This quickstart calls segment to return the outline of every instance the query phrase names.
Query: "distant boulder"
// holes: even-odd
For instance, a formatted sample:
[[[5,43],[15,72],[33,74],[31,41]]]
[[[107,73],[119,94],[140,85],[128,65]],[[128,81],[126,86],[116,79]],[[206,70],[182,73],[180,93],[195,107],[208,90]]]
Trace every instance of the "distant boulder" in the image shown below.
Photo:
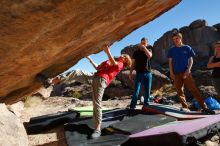
[[[138,48],[138,44],[134,45],[130,45],[121,50],[121,54],[128,54],[132,59],[133,57],[134,50],[135,52]]]
[[[125,88],[121,86],[119,87],[109,87],[105,89],[103,100],[108,99],[113,99],[117,98],[122,99],[126,97],[126,98],[131,96],[129,95],[132,95],[133,91],[134,90],[128,89],[130,88]]]
[[[156,70],[152,69],[153,80],[152,81],[152,90],[157,90],[164,86],[165,84],[169,84],[170,83],[170,79],[165,75]],[[126,85],[131,89],[135,88],[134,87],[134,80],[131,80],[129,78],[129,71],[122,71],[118,76],[118,78],[122,83]],[[134,71],[133,74],[133,79],[134,79],[136,74]]]
[[[218,24],[217,24],[213,26],[208,26],[207,22],[204,20],[194,20],[189,26],[185,26],[179,29],[179,30],[183,35],[183,43],[192,47],[196,53],[196,57],[208,59],[209,57],[213,52],[213,43],[220,39],[220,35],[219,31],[220,25]],[[173,45],[171,38],[172,32],[173,31],[168,31],[154,43],[153,48],[153,59],[161,64],[167,63],[167,55],[168,49],[172,47]]]
[[[219,33],[220,35],[220,23],[216,24],[212,26],[215,27]]]
[[[219,100],[220,102],[220,99],[216,96],[218,95],[214,87],[212,86],[202,86],[204,85],[200,86],[199,87],[200,92],[204,98],[206,98],[210,96],[211,96]]]
[[[138,51],[138,45],[140,44],[134,44],[136,45],[131,45],[127,46],[123,49],[121,50],[121,54],[128,54],[133,60],[133,54],[137,49]],[[156,69],[160,69],[161,68],[160,64],[159,64],[151,59],[151,67]],[[153,52],[153,47],[150,45],[148,45],[147,48],[152,50]]]
[[[190,29],[194,29],[203,27],[208,26],[208,24],[206,20],[200,19],[198,20],[193,21],[190,25],[189,24]]]
[[[128,54],[132,59],[133,57],[133,53],[140,48],[139,47],[138,45],[140,44],[136,44],[134,45],[130,45],[121,50],[121,54]],[[147,48],[153,50],[152,46],[150,45],[148,45]]]
[[[192,74],[197,85],[199,86],[203,85],[204,86],[214,86],[212,85],[211,76],[211,72],[213,71],[209,70],[194,70],[196,71],[192,72]]]

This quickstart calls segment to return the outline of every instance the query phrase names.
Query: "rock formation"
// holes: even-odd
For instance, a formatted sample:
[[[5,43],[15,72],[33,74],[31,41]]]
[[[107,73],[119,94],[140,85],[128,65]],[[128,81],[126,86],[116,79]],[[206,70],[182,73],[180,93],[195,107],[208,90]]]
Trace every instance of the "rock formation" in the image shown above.
[[[130,45],[121,50],[121,54],[128,54],[132,59],[133,57],[134,50],[135,52],[138,48],[138,45],[140,44],[136,44],[134,45]]]
[[[152,69],[152,74],[153,78],[152,83],[152,90],[155,91],[159,89],[165,85],[168,84],[170,84],[170,79],[165,75],[156,70]],[[130,89],[133,89],[134,87],[134,80],[130,80],[129,77],[129,72],[131,71],[125,70],[127,71],[123,71],[117,76],[120,81],[124,83],[123,84],[127,85]],[[133,79],[134,79],[136,74],[134,70],[133,73]]]
[[[208,26],[207,22],[204,20],[197,20],[193,22],[188,26],[184,26],[178,30],[183,34],[183,40],[184,44],[190,45],[195,51],[197,53],[197,57],[204,58],[208,58],[211,53],[212,53],[213,49],[213,43],[218,40],[220,40],[220,24],[217,24],[213,26]],[[153,59],[162,64],[167,62],[167,58],[166,55],[169,48],[173,45],[170,36],[171,38],[172,31],[168,31],[160,38],[154,43],[153,55]]]
[[[220,23],[217,24],[213,25],[213,27],[217,29],[220,35]]]
[[[46,0],[48,1],[30,0],[27,1],[23,0],[15,1],[1,0],[0,5],[0,33],[1,37],[0,42],[0,78],[1,82],[0,89],[0,97],[1,101],[10,104],[19,100],[24,96],[41,87],[40,81],[36,77],[37,74],[43,75],[47,77],[52,77],[66,70],[75,64],[82,58],[90,54],[98,52],[102,50],[102,45],[106,43],[112,43],[121,39],[135,29],[152,20],[179,3],[182,0],[162,0],[158,1],[150,0],[131,0],[127,1],[123,0],[111,1],[98,0],[94,1],[84,0],[76,0],[72,1],[66,0]]]
[[[28,137],[26,133],[26,131],[24,127],[23,123],[21,123],[21,122],[17,116],[8,110],[5,104],[0,104],[0,131],[1,135],[0,140],[0,145],[9,146],[28,146]]]

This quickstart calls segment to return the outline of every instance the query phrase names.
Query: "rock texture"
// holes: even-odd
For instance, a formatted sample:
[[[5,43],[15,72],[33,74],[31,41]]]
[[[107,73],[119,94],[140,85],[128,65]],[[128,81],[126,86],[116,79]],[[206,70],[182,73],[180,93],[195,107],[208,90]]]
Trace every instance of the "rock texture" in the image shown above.
[[[110,99],[113,100],[111,99],[115,99],[119,98],[117,99],[128,98],[126,97],[130,98],[130,97],[133,93],[133,91],[131,89],[123,87],[108,87],[110,88],[106,88],[106,90],[105,90],[103,98],[105,98],[102,100],[108,99],[106,100]]]
[[[217,29],[220,35],[220,23],[217,24],[213,25],[213,27]]]
[[[6,106],[5,104],[0,104],[0,131],[1,135],[0,140],[0,145],[9,146],[28,146],[28,138],[26,132],[26,131],[23,125],[16,115],[9,111]]]
[[[39,73],[45,76],[50,77],[54,76],[66,70],[75,64],[82,58],[90,54],[98,52],[102,50],[101,46],[106,43],[112,43],[121,39],[135,29],[152,20],[179,3],[182,0],[162,0],[158,1],[150,0],[120,0],[110,1],[98,0],[94,1],[84,0],[76,0],[72,1],[66,0],[21,0],[17,1],[1,0],[0,5],[0,55],[0,78],[1,82],[0,87],[0,96],[1,101],[10,104],[19,100],[24,96],[37,89],[41,86],[36,77]]]
[[[213,43],[220,39],[220,24],[217,24],[213,26],[208,26],[207,22],[204,20],[196,20],[189,25],[190,26],[185,26],[179,29],[179,30],[183,35],[183,40],[184,44],[190,45],[195,51],[197,53],[197,57],[204,58],[208,58],[208,57],[213,51]],[[167,62],[167,58],[166,55],[169,48],[173,45],[171,39],[172,30],[167,32],[160,38],[154,43],[153,56],[154,60],[162,64]]]
[[[121,50],[121,54],[128,54],[133,60],[133,54],[137,49],[138,51],[138,45],[140,44],[134,44],[136,45],[131,45],[127,46]],[[150,63],[152,68],[156,69],[157,70],[161,70],[162,69],[161,65],[157,62],[151,59]],[[148,47],[147,45],[147,48],[153,50],[153,48],[150,44]]]
[[[164,86],[164,85],[169,84],[170,84],[170,79],[165,75],[156,70],[152,69],[152,74],[153,78],[152,83],[152,90],[156,91],[157,90]],[[118,78],[120,81],[131,89],[135,88],[134,87],[134,80],[130,80],[129,77],[129,72],[131,71],[126,70],[128,71],[122,71],[118,76]],[[133,79],[134,79],[136,74],[134,70],[133,73]]]
[[[218,96],[217,92],[213,86],[204,86],[202,85],[198,87],[200,91],[200,92],[204,98],[210,97],[208,96],[214,97],[214,98],[219,100],[220,98]]]
[[[128,54],[132,59],[133,57],[133,55],[134,51],[138,50],[138,45],[140,44],[134,44],[136,45],[131,45],[127,46],[123,49],[121,50],[121,54]]]

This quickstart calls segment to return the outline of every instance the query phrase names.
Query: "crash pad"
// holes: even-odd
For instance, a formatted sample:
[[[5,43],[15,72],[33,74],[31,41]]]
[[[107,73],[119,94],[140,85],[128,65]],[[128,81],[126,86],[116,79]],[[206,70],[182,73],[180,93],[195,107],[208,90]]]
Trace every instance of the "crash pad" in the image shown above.
[[[155,127],[143,131],[129,136],[129,140],[122,144],[124,146],[138,145],[139,146],[152,145],[156,145],[177,146],[182,146],[189,145],[201,138],[210,134],[214,132],[218,133],[218,131],[220,128],[220,115],[210,115],[209,117],[198,119],[191,120],[169,124],[163,126]]]
[[[48,130],[56,126],[65,124],[76,119],[80,116],[79,112],[75,111],[61,111],[63,112],[59,112],[51,114],[44,115],[36,117],[31,118],[29,122],[25,124],[26,130],[28,134],[34,134],[42,132],[46,130]]]
[[[113,134],[114,132],[108,129],[109,125],[122,120],[125,116],[134,115],[141,111],[139,111],[127,109],[118,109],[114,110],[103,113],[102,125],[101,130],[102,128],[102,134],[100,138],[96,139],[91,139],[91,135],[94,130],[95,125],[93,120],[92,117],[89,117],[79,118],[78,121],[73,121],[69,123],[64,125],[66,142],[67,142],[68,146],[97,146],[101,145],[110,146],[117,146],[128,140],[128,135],[121,134],[119,133]]]
[[[145,130],[149,128],[164,124],[169,122],[176,121],[176,118],[171,117],[163,115],[153,114],[147,114],[140,110],[128,109],[119,109],[117,110],[111,111],[104,113],[103,112],[102,130],[102,134],[99,138],[95,139],[91,139],[91,135],[95,127],[94,122],[92,119],[83,119],[78,121],[74,121],[65,125],[64,130],[65,128],[65,135],[68,146],[76,146],[74,145],[81,146],[118,146],[128,140],[128,135],[132,134],[133,133]]]
[[[122,132],[129,134],[133,134],[144,130],[147,129],[157,126],[163,125],[170,122],[177,121],[177,119],[172,117],[159,114],[150,115],[144,114],[139,114],[134,116],[133,116],[116,123],[110,125],[110,127],[116,130],[120,130]]]
[[[69,110],[74,110],[79,112],[80,114],[80,116],[92,116],[93,114],[93,106],[85,106],[81,107],[75,107]],[[115,109],[113,108],[102,107],[102,112],[106,112]]]
[[[182,120],[196,119],[201,118],[208,117],[211,115],[206,115],[203,113],[196,111],[189,111],[191,112],[182,111],[180,110],[182,109],[176,106],[170,105],[166,105],[154,103],[151,102],[146,108],[147,109],[146,112],[162,114],[177,118],[177,119]]]

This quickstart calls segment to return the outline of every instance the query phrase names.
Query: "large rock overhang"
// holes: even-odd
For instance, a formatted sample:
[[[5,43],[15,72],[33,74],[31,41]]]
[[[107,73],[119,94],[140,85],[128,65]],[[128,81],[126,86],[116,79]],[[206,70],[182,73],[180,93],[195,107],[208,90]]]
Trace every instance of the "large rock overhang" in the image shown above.
[[[1,82],[0,87],[0,100],[7,104],[11,104],[20,100],[26,95],[38,89],[42,84],[37,80],[36,75],[40,73],[48,77],[52,77],[66,70],[78,62],[82,58],[90,54],[98,52],[102,50],[102,45],[106,43],[113,43],[121,39],[136,29],[154,19],[178,4],[182,0],[95,0],[21,0],[17,1],[1,0],[0,3],[0,59],[0,78]]]

